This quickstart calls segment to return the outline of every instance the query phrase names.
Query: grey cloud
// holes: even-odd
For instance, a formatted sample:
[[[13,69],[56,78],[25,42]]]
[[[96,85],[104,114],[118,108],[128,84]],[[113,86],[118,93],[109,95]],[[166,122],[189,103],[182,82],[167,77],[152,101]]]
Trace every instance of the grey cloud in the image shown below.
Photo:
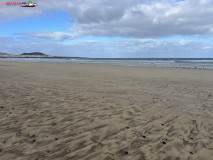
[[[150,4],[138,4],[135,6],[127,8],[123,14],[122,17],[115,21],[103,21],[95,23],[75,23],[71,29],[73,32],[77,32],[83,35],[108,36],[128,37],[143,38],[154,38],[172,36],[177,35],[202,36],[213,37],[213,18],[212,16],[213,12],[213,8],[212,1],[196,1],[196,3],[192,0],[177,2],[169,3],[164,1],[160,2],[155,1]]]
[[[78,9],[72,9],[72,12],[70,13],[71,17],[75,17],[73,18],[77,21],[76,22],[84,24],[96,23],[105,22],[109,22],[115,20],[117,20],[122,17],[123,13],[123,10],[120,8],[108,8],[104,9],[100,8],[89,8],[83,11],[79,11]],[[76,14],[77,13],[79,14]]]

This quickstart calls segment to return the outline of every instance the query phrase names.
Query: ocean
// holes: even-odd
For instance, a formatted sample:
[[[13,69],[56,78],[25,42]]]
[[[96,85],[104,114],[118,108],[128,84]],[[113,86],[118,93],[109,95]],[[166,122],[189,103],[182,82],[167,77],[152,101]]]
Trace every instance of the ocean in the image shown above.
[[[47,62],[68,63],[73,63],[94,64],[103,64],[110,65],[129,66],[144,66],[159,67],[180,68],[184,68],[205,69],[213,69],[213,58],[0,58],[0,61],[15,61],[36,62]]]

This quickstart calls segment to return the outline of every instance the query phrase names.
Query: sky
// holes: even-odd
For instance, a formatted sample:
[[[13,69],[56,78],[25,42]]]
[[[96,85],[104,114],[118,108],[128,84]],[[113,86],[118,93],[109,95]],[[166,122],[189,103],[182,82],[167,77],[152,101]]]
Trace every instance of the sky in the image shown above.
[[[35,7],[22,7],[15,5],[0,5],[0,52],[15,54],[20,54],[26,52],[42,52],[49,55],[59,56],[82,57],[109,58],[213,58],[213,0],[115,0],[65,0],[61,1],[57,0],[31,0],[39,5]],[[10,0],[0,0],[1,4],[5,2],[29,2],[24,0],[20,1]]]

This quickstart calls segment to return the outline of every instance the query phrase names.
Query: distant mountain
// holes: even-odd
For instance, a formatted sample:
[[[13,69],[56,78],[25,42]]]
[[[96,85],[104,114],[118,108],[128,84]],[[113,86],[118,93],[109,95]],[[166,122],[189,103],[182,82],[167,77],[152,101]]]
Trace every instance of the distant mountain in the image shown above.
[[[30,53],[23,53],[20,55],[25,56],[49,56],[45,54],[40,52],[32,52]]]

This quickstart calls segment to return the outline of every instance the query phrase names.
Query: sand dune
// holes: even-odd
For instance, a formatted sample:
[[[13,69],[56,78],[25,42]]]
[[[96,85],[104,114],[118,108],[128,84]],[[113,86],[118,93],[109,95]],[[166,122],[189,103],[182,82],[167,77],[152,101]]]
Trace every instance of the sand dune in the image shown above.
[[[10,160],[14,159],[19,160],[50,160],[54,159],[61,160],[170,160],[212,160],[213,154],[213,70],[151,68],[109,66],[101,65],[77,64],[38,63],[17,62],[0,62],[0,160]]]

